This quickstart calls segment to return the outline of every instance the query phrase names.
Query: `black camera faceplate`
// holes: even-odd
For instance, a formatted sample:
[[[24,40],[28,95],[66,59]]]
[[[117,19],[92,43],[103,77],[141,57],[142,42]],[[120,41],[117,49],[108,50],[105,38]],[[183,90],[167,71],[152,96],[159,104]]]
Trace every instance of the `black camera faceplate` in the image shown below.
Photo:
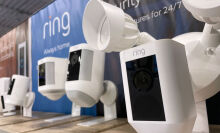
[[[133,120],[138,121],[166,121],[163,103],[159,77],[158,72],[156,56],[152,55],[153,56],[149,56],[130,61],[126,62],[126,66],[127,72],[128,81],[130,97],[132,112]]]
[[[80,67],[80,63],[81,59],[82,50],[76,50],[78,51],[74,51],[70,53],[69,58],[68,72],[67,77],[67,81],[70,81],[79,80]]]
[[[46,64],[44,63],[40,65],[39,64],[38,73],[38,82],[39,86],[43,86],[46,85]]]

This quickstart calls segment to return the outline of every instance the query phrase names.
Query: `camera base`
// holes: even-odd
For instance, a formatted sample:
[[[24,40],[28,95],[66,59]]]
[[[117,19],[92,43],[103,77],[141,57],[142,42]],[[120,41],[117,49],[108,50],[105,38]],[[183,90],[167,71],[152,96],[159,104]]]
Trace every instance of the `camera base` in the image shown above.
[[[44,120],[46,122],[52,122],[50,123],[63,120],[68,119],[75,117],[76,117],[80,116],[81,108],[81,107],[73,103],[72,104],[72,114],[71,115],[61,116],[56,117]]]
[[[104,104],[104,117],[89,121],[83,122],[76,125],[82,126],[86,126],[87,127],[95,125],[108,121],[118,118],[117,117],[116,101],[117,95],[117,88],[115,84],[111,81],[104,81],[104,87],[105,91],[103,95],[102,95],[100,99],[103,104]]]
[[[193,133],[209,133],[208,117],[207,114],[206,103],[207,102],[204,101],[196,103],[197,115],[196,121],[193,129]]]
[[[72,115],[68,115],[64,116],[61,116],[48,119],[47,119],[43,121],[51,123],[63,120],[72,118]]]
[[[116,105],[116,103],[115,103],[110,106],[108,106],[104,105],[104,117],[99,118],[92,120],[84,122],[78,124],[76,125],[88,127],[96,125],[109,121],[113,120],[117,118]]]
[[[7,112],[2,114],[4,115],[1,117],[4,117],[16,115],[16,112]]]

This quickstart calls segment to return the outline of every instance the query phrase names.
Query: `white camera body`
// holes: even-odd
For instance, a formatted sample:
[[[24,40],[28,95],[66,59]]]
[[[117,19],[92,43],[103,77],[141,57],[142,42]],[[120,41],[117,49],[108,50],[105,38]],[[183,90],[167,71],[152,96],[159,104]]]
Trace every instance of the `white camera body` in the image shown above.
[[[23,106],[26,98],[26,95],[30,86],[30,78],[29,78],[25,76],[17,75],[13,75],[11,81],[8,93],[8,96],[6,100],[5,101],[6,105],[7,104],[18,106]]]
[[[218,0],[183,0],[183,3],[186,9],[191,12],[194,17],[200,21],[210,24],[215,24],[220,23],[220,13],[219,15],[220,9],[220,1]]]
[[[104,71],[105,57],[105,53],[100,51],[95,50],[91,48],[90,48],[88,44],[81,44],[70,47],[69,52],[69,60],[67,76],[67,80],[65,84],[66,93],[68,98],[73,102],[78,105],[82,107],[90,107],[97,103],[104,92],[104,86],[103,88],[104,78]]]
[[[51,100],[57,100],[61,98],[65,93],[65,88],[66,74],[68,73],[66,73],[68,62],[68,60],[67,59],[52,57],[47,57],[38,61],[38,91],[44,96]]]
[[[126,50],[122,51],[120,54],[122,73],[126,104],[127,111],[128,121],[134,128],[138,133],[191,133],[195,122],[196,116],[195,104],[194,100],[192,87],[190,79],[190,76],[187,64],[187,60],[184,45],[174,41],[166,39],[151,42]]]
[[[10,83],[10,78],[4,77],[5,78],[0,78],[0,94],[1,98],[0,101],[1,99],[0,106],[0,112],[6,112],[10,111],[15,110],[15,106],[11,105],[5,104],[5,100],[7,99],[8,95],[7,95]]]

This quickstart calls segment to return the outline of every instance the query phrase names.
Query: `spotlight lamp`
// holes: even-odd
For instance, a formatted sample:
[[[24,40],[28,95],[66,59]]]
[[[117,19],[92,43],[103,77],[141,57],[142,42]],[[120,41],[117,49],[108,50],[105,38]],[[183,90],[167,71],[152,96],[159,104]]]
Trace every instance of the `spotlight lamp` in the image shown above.
[[[218,0],[183,0],[183,3],[186,9],[190,12],[191,12],[194,17],[199,20],[206,23],[211,24],[215,24],[220,22],[220,14],[219,16],[220,8],[220,1]]]
[[[100,0],[90,0],[88,3],[84,12],[83,21],[83,32],[86,40],[89,45],[95,49],[107,52],[119,52],[125,49],[130,48],[134,46],[142,44],[148,41],[154,40],[154,38],[147,33],[140,33],[137,24],[132,18],[132,17],[127,14],[121,9],[117,7],[104,2]]]

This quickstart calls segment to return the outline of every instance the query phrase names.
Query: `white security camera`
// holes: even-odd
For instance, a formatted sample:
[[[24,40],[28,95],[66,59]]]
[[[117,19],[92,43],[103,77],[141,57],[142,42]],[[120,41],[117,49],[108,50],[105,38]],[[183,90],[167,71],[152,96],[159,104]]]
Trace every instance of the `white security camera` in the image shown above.
[[[7,95],[8,95],[7,99],[5,101],[6,104],[17,106],[23,106],[24,108],[28,108],[32,107],[35,99],[35,94],[32,92],[28,92],[28,90],[30,86],[30,79],[28,77],[19,75],[13,75],[11,81],[8,93]]]
[[[105,53],[91,48],[90,45],[86,44],[80,44],[70,47],[69,54],[69,62],[67,76],[67,80],[65,84],[65,88],[66,90],[67,96],[72,102],[78,106],[83,107],[91,107],[96,104],[100,99],[103,104],[104,104],[104,118],[96,119],[95,120],[86,122],[80,123],[77,125],[84,126],[90,126],[117,118],[116,104],[117,92],[117,88],[113,82],[109,81],[104,81]]]
[[[65,93],[65,89],[66,73],[68,62],[68,60],[67,59],[52,57],[47,57],[38,61],[38,90],[41,94],[45,96],[49,99],[53,100],[57,100],[61,98]]]
[[[120,55],[124,88],[127,111],[128,120],[130,124],[135,128],[138,133],[192,133],[193,126],[196,118],[196,114],[195,105],[187,62],[184,45],[168,39],[166,40],[159,40],[147,43],[140,46],[129,49],[121,52]]]
[[[218,0],[183,0],[183,3],[187,10],[191,12],[194,17],[199,20],[209,24],[213,24],[220,23],[220,13],[219,15],[220,9],[220,1]]]
[[[67,76],[67,80],[65,84],[66,94],[67,92],[67,97],[73,102],[82,107],[90,107],[92,106],[99,101],[100,98],[104,91],[103,87],[104,75],[105,53],[100,51],[95,50],[91,48],[90,48],[88,44],[79,44],[81,45],[77,45],[70,47],[69,52],[69,60]]]
[[[1,97],[0,102],[1,100],[0,105],[0,112],[4,112],[2,113],[9,112],[15,110],[15,106],[11,105],[5,104],[5,99],[7,99],[7,93],[9,88],[10,82],[10,78],[4,77],[5,78],[0,78],[0,95]]]
[[[138,29],[137,23],[127,14],[123,12],[123,10],[117,7],[104,2],[100,0],[90,0],[87,5],[84,12],[83,21],[83,32],[86,40],[89,45],[94,48],[98,50],[101,50],[106,52],[110,52],[114,51],[118,52],[128,48],[130,48],[136,45],[138,45],[149,40],[155,40],[149,34],[145,33],[140,33]],[[95,18],[94,16],[95,13]]]

